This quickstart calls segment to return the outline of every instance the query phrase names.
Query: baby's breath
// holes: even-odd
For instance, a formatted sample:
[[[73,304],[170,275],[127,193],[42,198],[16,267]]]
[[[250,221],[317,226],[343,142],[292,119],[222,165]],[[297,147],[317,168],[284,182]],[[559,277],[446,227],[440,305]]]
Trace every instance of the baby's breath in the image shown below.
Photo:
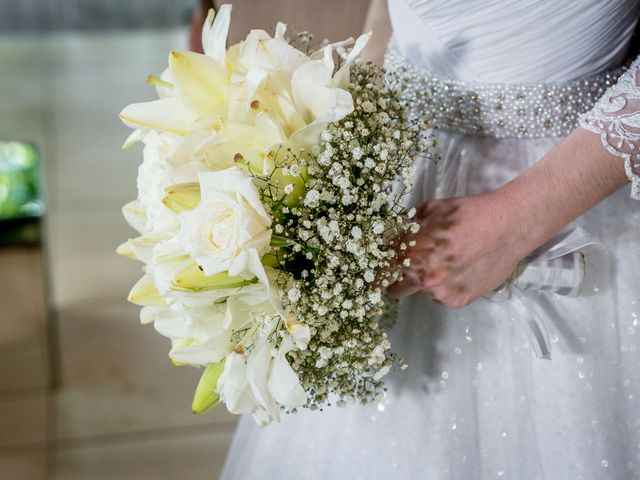
[[[282,292],[282,303],[295,314],[298,320],[310,325],[311,337],[307,349],[290,351],[288,357],[309,397],[307,407],[315,409],[332,401],[356,400],[366,403],[378,397],[384,388],[382,379],[399,360],[393,353],[385,331],[394,315],[388,311],[393,305],[383,300],[383,287],[400,277],[401,268],[392,238],[417,230],[419,225],[412,220],[415,210],[406,211],[400,202],[411,186],[412,164],[417,155],[430,153],[432,141],[423,135],[424,126],[408,118],[406,105],[395,91],[379,85],[384,72],[372,63],[352,66],[351,92],[355,111],[339,122],[331,124],[321,133],[319,146],[298,156],[298,160],[304,158],[307,166],[304,173],[295,161],[284,166],[285,174],[294,177],[304,175],[306,191],[294,208],[271,200],[276,233],[291,241],[291,246],[281,247],[279,271],[283,272],[276,281]],[[286,185],[283,191],[289,195],[294,189]]]

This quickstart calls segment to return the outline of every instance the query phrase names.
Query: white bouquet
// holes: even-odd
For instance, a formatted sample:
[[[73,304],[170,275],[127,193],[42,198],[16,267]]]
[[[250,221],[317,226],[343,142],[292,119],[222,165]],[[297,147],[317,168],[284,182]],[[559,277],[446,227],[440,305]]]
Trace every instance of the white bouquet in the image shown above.
[[[223,402],[232,413],[250,413],[262,425],[302,406],[315,409],[333,400],[371,401],[381,393],[382,379],[399,360],[392,353],[381,320],[385,304],[381,293],[389,281],[399,278],[398,252],[407,247],[391,240],[418,228],[399,201],[410,186],[411,166],[415,155],[429,153],[432,145],[421,126],[408,119],[406,106],[394,91],[381,85],[382,71],[374,65],[356,61],[370,36],[311,48],[312,37],[304,33],[287,37],[286,26],[279,22],[273,35],[254,29],[242,43],[225,48],[232,6],[224,5],[216,15],[210,10],[201,35],[205,54],[171,51],[168,68],[158,77],[148,77],[160,99],[126,106],[119,117],[134,130],[124,147],[142,140],[145,154],[138,176],[138,198],[123,208],[124,217],[141,235],[122,244],[118,253],[144,262],[144,275],[133,288],[128,300],[142,306],[141,320],[171,339],[170,359],[177,365],[205,367],[192,404],[197,414]]]

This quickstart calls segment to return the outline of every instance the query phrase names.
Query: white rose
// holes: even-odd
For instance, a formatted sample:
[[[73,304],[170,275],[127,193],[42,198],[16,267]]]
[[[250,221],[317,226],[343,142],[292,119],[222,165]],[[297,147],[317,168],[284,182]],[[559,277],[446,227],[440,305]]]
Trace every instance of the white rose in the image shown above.
[[[251,178],[236,166],[220,171],[199,173],[201,200],[195,209],[186,211],[180,214],[181,229],[177,240],[182,247],[200,266],[206,275],[213,275],[220,272],[228,272],[230,276],[241,276],[248,279],[256,276],[264,285],[269,283],[260,260],[268,248],[271,238],[271,219],[264,209],[257,190]]]

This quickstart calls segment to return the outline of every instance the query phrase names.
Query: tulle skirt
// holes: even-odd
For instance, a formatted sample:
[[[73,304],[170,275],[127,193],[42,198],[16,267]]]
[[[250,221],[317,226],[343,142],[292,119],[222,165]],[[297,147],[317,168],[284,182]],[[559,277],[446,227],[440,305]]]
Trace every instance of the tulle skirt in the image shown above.
[[[410,367],[390,373],[385,397],[378,404],[327,408],[322,412],[305,411],[283,418],[282,423],[259,428],[249,416],[240,420],[221,479],[415,479],[615,479],[640,478],[640,351],[640,243],[638,239],[640,208],[624,188],[575,222],[604,248],[608,257],[608,285],[602,284],[592,295],[573,298],[541,293],[537,301],[552,313],[547,321],[551,350],[551,360],[537,359],[512,302],[481,299],[461,310],[450,310],[417,296],[404,299],[397,324],[389,334],[395,349]],[[498,139],[443,132],[438,133],[441,161],[418,160],[415,189],[409,202],[418,203],[427,199],[480,193],[502,186],[551,150],[560,139]]]

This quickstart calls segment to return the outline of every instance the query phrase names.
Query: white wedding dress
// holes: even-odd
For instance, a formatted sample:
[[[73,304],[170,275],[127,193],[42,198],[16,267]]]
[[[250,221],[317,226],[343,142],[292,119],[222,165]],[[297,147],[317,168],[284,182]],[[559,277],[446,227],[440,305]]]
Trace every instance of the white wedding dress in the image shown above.
[[[525,480],[640,479],[640,206],[624,188],[578,219],[577,225],[608,252],[608,284],[597,284],[589,295],[572,298],[551,293],[537,294],[535,301],[551,312],[546,323],[552,359],[537,359],[519,317],[523,312],[509,301],[480,300],[462,310],[452,311],[416,296],[405,300],[390,339],[410,367],[389,374],[387,395],[380,403],[368,406],[331,407],[322,412],[303,411],[267,428],[258,428],[251,417],[241,419],[221,478],[226,479],[508,479]],[[491,109],[490,123],[480,136],[468,132],[474,127],[464,115],[438,131],[442,160],[437,164],[420,162],[412,203],[430,198],[473,194],[493,189],[515,177],[553,148],[576,123],[578,111],[594,107],[586,99],[602,93],[612,82],[610,78],[578,81],[623,65],[640,10],[639,0],[389,0],[396,53],[417,76],[432,74],[462,82],[449,85],[478,89],[481,99],[470,108]],[[631,130],[602,116],[619,100],[609,98],[581,123],[594,132],[605,129],[603,140],[633,177],[632,164],[640,144]],[[544,121],[537,120],[539,114],[529,96],[546,95],[567,91],[570,98],[551,99],[541,107]],[[534,85],[521,96],[508,97],[512,84]],[[625,107],[640,110],[640,96],[636,87]],[[496,101],[523,102],[523,111],[511,104],[499,105],[509,114],[501,118]],[[483,84],[506,84],[507,97],[495,92]],[[625,78],[633,91],[636,71]],[[450,101],[458,101],[452,91]],[[637,62],[630,68],[640,70]]]

